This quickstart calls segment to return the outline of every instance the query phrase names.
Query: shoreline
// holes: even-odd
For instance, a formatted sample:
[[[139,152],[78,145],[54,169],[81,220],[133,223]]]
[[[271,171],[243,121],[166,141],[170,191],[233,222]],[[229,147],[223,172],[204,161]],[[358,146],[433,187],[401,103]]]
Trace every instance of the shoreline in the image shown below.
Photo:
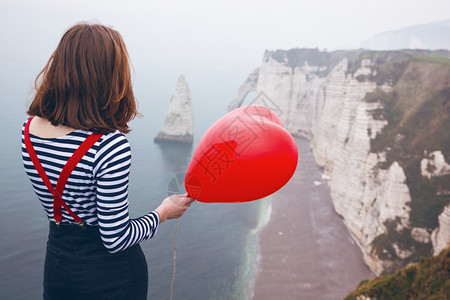
[[[260,231],[257,237],[257,253],[251,298],[256,300],[265,299],[341,299],[357,286],[360,281],[374,276],[364,262],[361,252],[342,221],[335,211],[331,199],[327,181],[322,178],[322,170],[317,166],[308,141],[300,138],[295,138],[300,154],[299,164],[295,173],[287,185],[273,195],[271,201],[271,214],[267,223]]]
[[[252,299],[254,295],[256,280],[261,270],[261,261],[262,259],[260,242],[261,234],[265,227],[270,223],[272,212],[272,201],[273,195],[271,195],[260,201],[264,201],[259,208],[259,222],[257,227],[253,231],[250,235],[251,241],[248,242],[253,246],[252,257],[252,261],[250,265],[251,269],[250,283],[248,287],[247,298]]]

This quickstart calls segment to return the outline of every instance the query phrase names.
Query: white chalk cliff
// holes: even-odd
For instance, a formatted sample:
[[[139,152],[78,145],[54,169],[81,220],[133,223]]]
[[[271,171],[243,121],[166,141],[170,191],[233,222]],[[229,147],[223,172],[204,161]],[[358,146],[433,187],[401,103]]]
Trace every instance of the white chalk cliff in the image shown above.
[[[242,103],[249,93],[255,91],[258,80],[259,69],[256,69],[250,74],[244,83],[238,90],[238,91],[235,97],[230,103],[228,106],[228,110],[230,111],[237,108],[241,106]]]
[[[170,105],[160,132],[155,139],[156,142],[168,142],[193,143],[193,122],[192,99],[191,92],[187,82],[182,74],[178,79],[176,90],[170,100]]]
[[[388,123],[384,118],[376,117],[374,113],[384,108],[379,101],[366,101],[365,96],[377,88],[387,92],[391,87],[388,83],[379,84],[368,79],[377,75],[371,59],[361,59],[357,65],[350,66],[349,58],[339,53],[333,58],[323,52],[316,53],[324,59],[320,63],[311,56],[311,49],[295,49],[288,51],[266,51],[260,68],[252,73],[229,105],[230,109],[239,107],[249,91],[257,91],[254,103],[268,106],[278,113],[285,127],[294,135],[308,137],[313,148],[317,163],[322,166],[329,179],[329,186],[335,209],[343,218],[344,222],[362,250],[365,261],[376,274],[392,271],[399,266],[399,262],[407,259],[415,253],[415,248],[404,243],[392,241],[387,248],[378,247],[380,240],[389,233],[408,234],[412,241],[423,244],[430,243],[431,228],[410,228],[411,197],[404,171],[398,162],[394,161],[382,169],[379,165],[387,163],[385,152],[373,153],[370,144]],[[439,218],[441,225],[433,235],[433,246],[437,249],[444,246],[450,235],[449,220],[450,210],[448,206]],[[443,166],[439,155],[433,155],[434,160],[428,160],[422,164],[437,166],[432,170],[447,170],[447,165]]]
[[[439,226],[433,232],[431,236],[432,241],[434,250],[434,255],[438,254],[444,249],[450,246],[450,205],[447,205],[443,211],[439,216]]]
[[[439,227],[433,230],[431,237],[435,255],[439,254],[439,252],[446,248],[450,246],[450,203],[444,209],[438,218],[439,222]],[[445,176],[450,174],[450,164],[447,163],[441,151],[435,151],[430,154],[425,156],[421,162],[421,171],[422,175],[428,178]],[[450,194],[450,190],[437,190],[439,194]],[[446,187],[450,189],[450,185]]]
[[[421,172],[422,176],[425,176],[430,179],[437,176],[444,176],[450,174],[450,164],[447,163],[443,154],[441,151],[434,151],[429,155],[421,161]]]

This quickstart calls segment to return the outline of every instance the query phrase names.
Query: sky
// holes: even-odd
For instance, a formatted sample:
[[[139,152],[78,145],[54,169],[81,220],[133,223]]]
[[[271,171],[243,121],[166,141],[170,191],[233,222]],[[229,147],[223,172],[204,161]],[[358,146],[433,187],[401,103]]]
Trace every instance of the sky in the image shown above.
[[[450,19],[450,1],[446,0],[381,0],[373,1],[349,0],[230,0],[223,1],[205,0],[167,0],[163,1],[141,0],[0,0],[0,88],[16,91],[11,97],[28,100],[32,97],[34,80],[45,64],[65,31],[79,21],[98,22],[111,26],[121,33],[127,46],[133,66],[135,94],[143,109],[148,115],[162,118],[168,101],[173,93],[179,75],[185,75],[193,95],[194,102],[209,105],[211,110],[217,109],[214,105],[225,108],[247,76],[260,65],[265,50],[300,48],[317,48],[321,50],[352,49],[359,48],[362,42],[377,33],[394,30],[409,26]],[[160,112],[151,114],[156,107],[155,103],[163,107]]]
[[[136,60],[151,56],[156,64],[192,67],[202,65],[208,68],[227,68],[239,66],[257,66],[265,50],[316,47],[329,50],[358,48],[362,42],[377,33],[450,18],[450,0],[408,0],[410,1],[390,0],[365,1],[355,0],[258,0],[232,0],[222,1],[190,0],[143,1],[137,0],[75,0],[0,0],[0,41],[3,48],[0,53],[12,56],[25,55],[32,58],[51,53],[65,30],[72,25],[80,21],[93,21],[112,26],[121,32],[128,47],[132,60],[134,55]]]

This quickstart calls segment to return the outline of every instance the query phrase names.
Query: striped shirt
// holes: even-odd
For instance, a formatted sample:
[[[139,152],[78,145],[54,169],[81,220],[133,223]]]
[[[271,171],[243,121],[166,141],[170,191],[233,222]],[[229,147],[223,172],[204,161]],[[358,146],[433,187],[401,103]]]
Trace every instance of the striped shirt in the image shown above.
[[[141,241],[152,238],[156,232],[159,225],[159,215],[154,211],[136,219],[130,219],[128,209],[128,194],[129,176],[131,164],[131,149],[125,136],[117,131],[102,136],[83,157],[71,174],[65,186],[62,198],[72,211],[91,226],[98,226],[103,244],[110,253],[114,253],[124,250]],[[41,164],[53,186],[55,186],[61,172],[70,157],[81,144],[92,132],[80,130],[76,130],[64,136],[56,138],[41,138],[30,133],[30,139]],[[53,213],[53,197],[41,179],[30,158],[24,143],[24,126],[22,132],[22,156],[25,169],[36,193],[50,221],[55,221]],[[62,207],[62,223],[75,223],[74,218]]]

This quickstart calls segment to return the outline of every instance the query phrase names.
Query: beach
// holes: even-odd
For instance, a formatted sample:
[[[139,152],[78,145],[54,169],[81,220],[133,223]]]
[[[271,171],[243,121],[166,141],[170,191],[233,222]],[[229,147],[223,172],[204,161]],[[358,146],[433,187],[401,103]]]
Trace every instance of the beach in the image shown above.
[[[326,180],[322,179],[322,170],[317,166],[307,139],[296,139],[299,150],[299,164],[293,177],[286,186],[272,196],[272,210],[269,222],[262,230],[259,237],[259,247],[260,255],[253,293],[253,299],[341,299],[357,286],[360,281],[372,277],[372,273],[364,263],[361,252],[345,226],[341,217],[335,213]]]

